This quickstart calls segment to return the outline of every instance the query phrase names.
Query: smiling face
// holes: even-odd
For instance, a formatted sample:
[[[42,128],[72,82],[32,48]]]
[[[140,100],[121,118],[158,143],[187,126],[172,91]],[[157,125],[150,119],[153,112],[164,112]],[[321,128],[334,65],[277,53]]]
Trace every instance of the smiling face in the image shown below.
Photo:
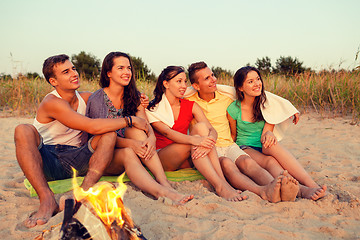
[[[124,86],[122,87],[127,86],[130,82],[132,75],[130,62],[129,62],[128,58],[124,57],[117,57],[113,59],[113,66],[111,70],[112,71],[107,72],[107,75],[110,81],[110,84],[114,84]]]
[[[164,81],[163,84],[165,88],[165,93],[173,95],[174,97],[181,98],[183,97],[187,87],[187,81],[186,74],[183,72],[180,73],[168,81]]]
[[[239,90],[244,93],[244,95],[250,96],[253,97],[260,96],[262,92],[262,81],[260,78],[260,77],[256,71],[251,71],[247,74],[246,78],[241,87],[239,87]]]
[[[55,87],[56,88],[60,88],[64,90],[75,90],[79,88],[80,87],[79,76],[79,75],[75,67],[72,63],[71,61],[67,60],[63,63],[57,63],[53,68],[54,77],[50,77],[49,81],[51,85]]]
[[[195,77],[196,81],[193,83],[193,87],[201,93],[199,94],[205,94],[214,93],[217,89],[216,85],[217,81],[217,79],[214,74],[209,67],[207,67],[199,70],[195,73]]]

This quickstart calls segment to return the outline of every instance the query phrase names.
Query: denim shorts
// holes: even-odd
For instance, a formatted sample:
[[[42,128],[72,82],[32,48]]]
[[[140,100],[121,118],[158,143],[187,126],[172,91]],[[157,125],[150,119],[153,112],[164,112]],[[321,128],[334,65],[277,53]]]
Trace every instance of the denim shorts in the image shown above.
[[[44,145],[41,138],[41,143],[38,148],[42,157],[43,163],[43,169],[45,177],[48,181],[59,180],[73,177],[72,167],[76,169],[79,175],[85,175],[88,169],[89,160],[92,155],[94,151],[90,145],[92,138],[87,143],[80,147],[65,145]]]
[[[240,149],[245,150],[245,149],[249,149],[250,148],[255,150],[261,153],[262,153],[262,148],[258,147],[251,146],[245,145],[240,145],[240,147],[239,145]]]

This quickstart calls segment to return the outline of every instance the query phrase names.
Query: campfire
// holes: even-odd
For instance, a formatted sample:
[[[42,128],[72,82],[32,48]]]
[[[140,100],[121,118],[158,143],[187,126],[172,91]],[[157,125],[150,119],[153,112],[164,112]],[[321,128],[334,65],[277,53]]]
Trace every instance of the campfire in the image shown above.
[[[73,179],[74,193],[75,200],[73,199],[68,199],[65,201],[64,218],[60,231],[60,239],[65,240],[90,239],[96,240],[99,239],[104,240],[127,239],[133,240],[136,239],[146,239],[135,225],[130,217],[125,210],[123,203],[122,198],[126,190],[126,186],[122,181],[122,176],[118,178],[119,186],[115,188],[115,184],[107,182],[100,182],[94,185],[93,187],[86,191],[77,185],[75,178]],[[59,240],[59,235],[55,238]],[[46,238],[38,238],[42,239]]]

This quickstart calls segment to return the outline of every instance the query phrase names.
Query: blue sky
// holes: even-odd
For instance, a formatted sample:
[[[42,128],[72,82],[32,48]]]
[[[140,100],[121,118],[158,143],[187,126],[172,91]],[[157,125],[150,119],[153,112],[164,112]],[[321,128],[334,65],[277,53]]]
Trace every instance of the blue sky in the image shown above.
[[[217,66],[234,71],[248,63],[253,65],[257,58],[270,56],[273,66],[280,56],[291,56],[303,61],[305,66],[317,70],[325,68],[340,68],[351,69],[360,64],[360,59],[354,60],[360,44],[360,0],[305,0],[301,1],[287,0],[230,1],[194,0],[173,1],[169,0],[147,1],[133,0],[129,1],[113,0],[52,0],[0,0],[0,27],[1,31],[0,44],[0,73],[15,74],[19,72],[41,72],[42,63],[49,56],[64,53],[70,55],[83,51],[94,54],[101,62],[109,51],[122,51],[141,58],[157,76],[167,65],[181,65],[186,67],[193,62],[203,60],[211,66]]]

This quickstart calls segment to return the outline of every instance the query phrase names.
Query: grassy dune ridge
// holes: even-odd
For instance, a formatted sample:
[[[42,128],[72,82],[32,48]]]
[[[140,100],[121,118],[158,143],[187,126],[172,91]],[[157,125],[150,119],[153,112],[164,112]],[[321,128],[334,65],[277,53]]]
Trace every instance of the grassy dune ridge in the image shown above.
[[[289,100],[298,108],[303,111],[313,109],[320,113],[329,113],[342,116],[351,115],[354,123],[360,120],[360,71],[354,72],[333,72],[317,73],[309,72],[293,76],[286,76],[271,74],[263,77],[266,90],[272,92]],[[38,105],[46,94],[53,89],[45,80],[40,78],[30,79],[23,77],[11,80],[0,79],[0,111],[10,116],[34,116]],[[139,90],[147,94],[151,99],[155,83],[142,79],[137,79],[137,85]],[[82,79],[80,91],[93,91],[98,90],[99,86],[97,81],[90,81]],[[219,84],[233,85],[233,79],[218,79]]]

